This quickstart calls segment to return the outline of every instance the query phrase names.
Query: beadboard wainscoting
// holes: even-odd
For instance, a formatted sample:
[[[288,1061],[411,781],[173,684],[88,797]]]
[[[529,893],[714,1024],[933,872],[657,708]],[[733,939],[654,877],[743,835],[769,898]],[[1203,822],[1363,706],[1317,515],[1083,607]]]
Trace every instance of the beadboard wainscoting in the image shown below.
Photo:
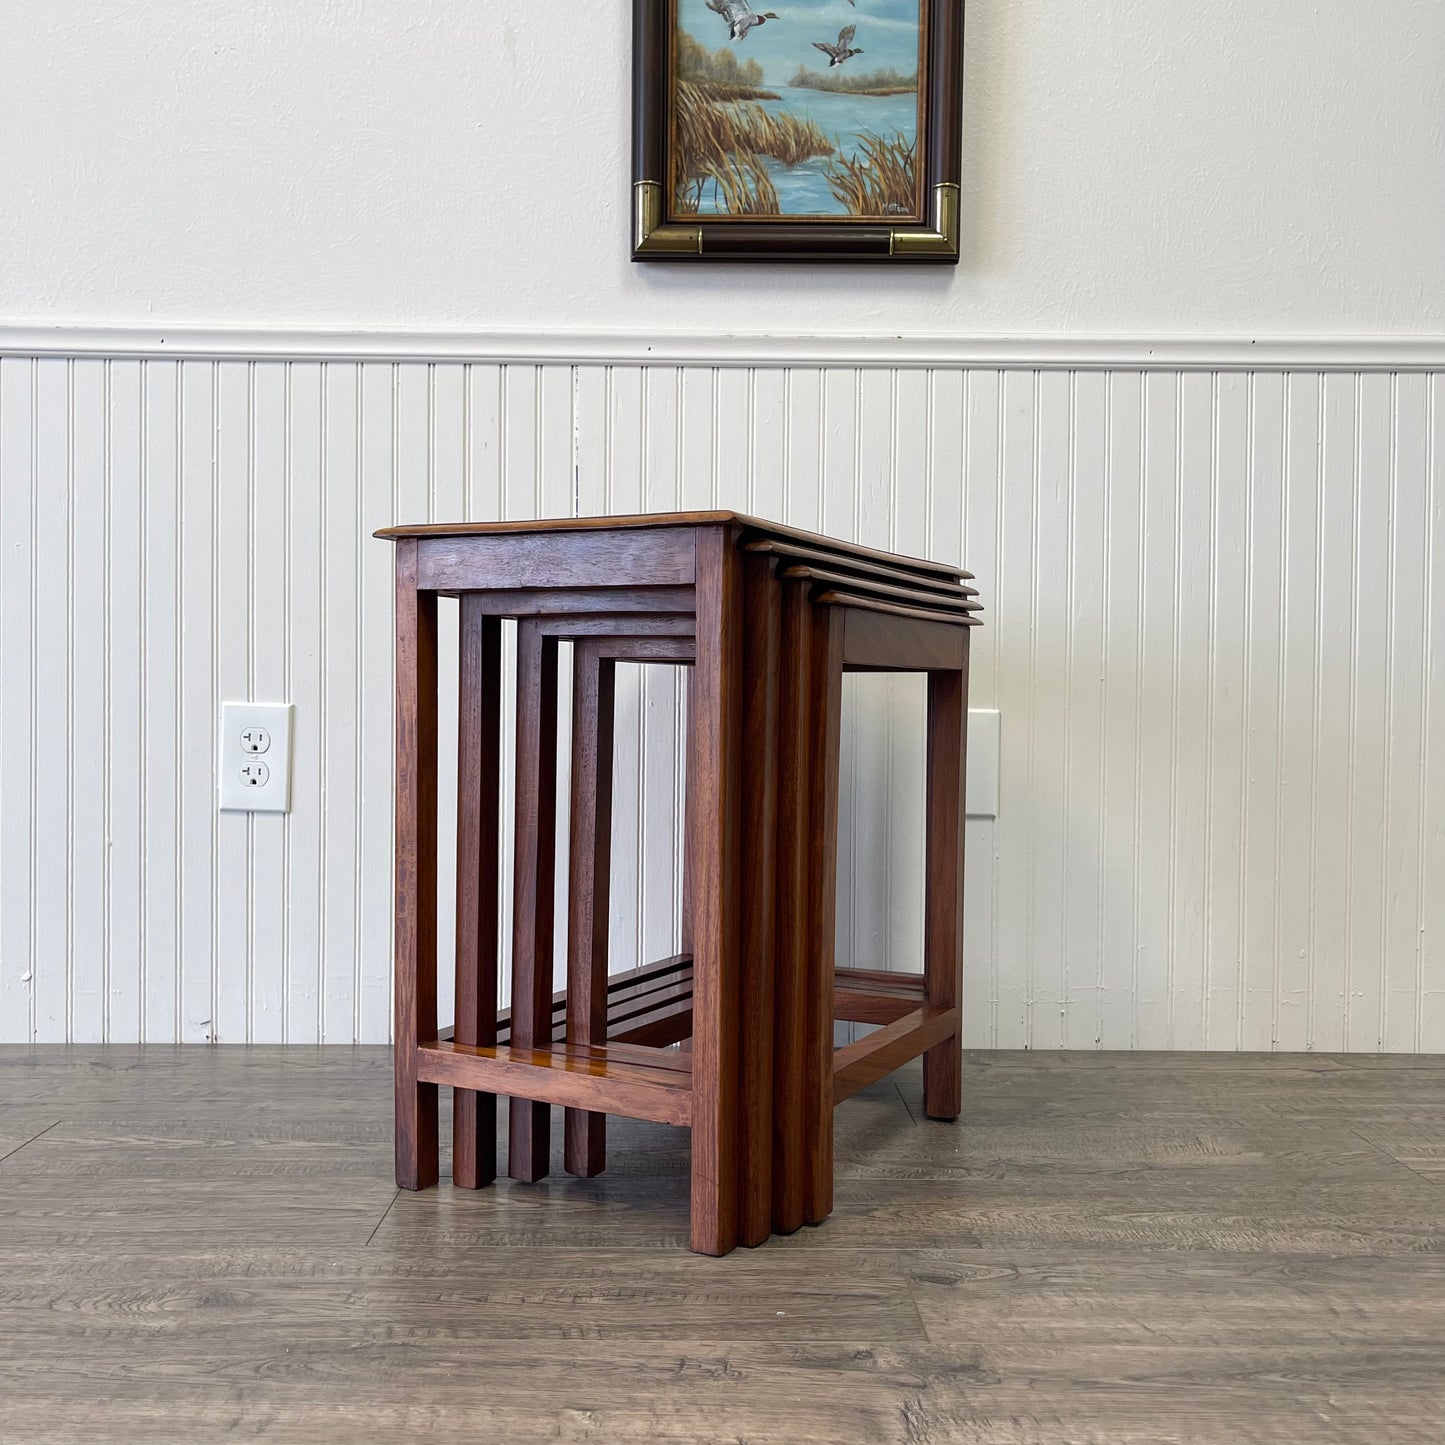
[[[971,703],[1002,712],[999,815],[969,823],[966,1034],[978,1047],[1445,1050],[1445,373],[1403,347],[1350,358],[1304,343],[1274,357],[1176,348],[1016,345],[999,361],[884,343],[810,356],[807,344],[666,356],[473,351],[437,357],[329,344],[243,348],[120,340],[0,347],[0,750],[0,1040],[385,1042],[390,1029],[391,548],[370,534],[387,523],[723,507],[971,567],[989,610],[975,643]],[[914,968],[921,953],[922,685],[915,679],[860,678],[846,688],[840,871],[840,956],[854,966]],[[616,968],[671,952],[678,931],[679,787],[685,716],[672,670],[623,668],[620,680],[612,941]],[[286,817],[217,812],[215,764],[219,702],[245,698],[296,703],[293,811]]]

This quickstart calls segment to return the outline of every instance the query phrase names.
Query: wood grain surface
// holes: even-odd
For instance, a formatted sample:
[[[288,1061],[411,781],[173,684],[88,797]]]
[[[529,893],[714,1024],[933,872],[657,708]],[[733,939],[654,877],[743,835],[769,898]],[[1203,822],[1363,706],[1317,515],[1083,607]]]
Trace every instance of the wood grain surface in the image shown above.
[[[742,689],[741,564],[732,533],[720,527],[699,527],[696,536],[697,582],[697,656],[691,683],[687,773],[692,790],[686,845],[694,968],[692,1139],[692,1248],[703,1254],[726,1255],[738,1240],[739,961],[741,896],[739,825],[742,755]]]
[[[953,1125],[924,1120],[920,1063],[860,1092],[836,1110],[836,1205],[828,1223],[716,1261],[689,1252],[687,1131],[614,1118],[605,1175],[399,1194],[391,1177],[390,1053],[382,1048],[0,1048],[0,1440],[7,1445],[187,1445],[204,1438],[389,1445],[446,1429],[521,1441],[1107,1445],[1439,1445],[1445,1349],[1445,1058],[1293,1055],[969,1054],[964,1060],[963,1116]],[[452,1131],[443,1095],[443,1174]]]
[[[541,633],[529,619],[518,624],[513,852],[513,921],[511,1045],[524,1049],[545,1048],[551,1037],[554,911],[558,641]],[[544,1102],[513,1097],[510,1104],[508,1172],[512,1178],[535,1182],[549,1171],[549,1108]]]
[[[564,1001],[567,1041],[576,1044],[606,1044],[608,1033],[608,923],[612,818],[612,790],[615,663],[586,641],[574,645],[572,768],[568,889],[569,923],[566,997]],[[605,1167],[606,1115],[598,1112],[567,1110],[565,1162],[566,1172],[591,1178]]]
[[[499,891],[501,726],[501,627],[498,619],[484,615],[474,594],[462,599],[460,606],[457,754],[455,990],[455,1041],[472,1045],[495,1045],[497,1032]],[[494,1097],[461,1090],[453,1103],[453,1180],[462,1187],[479,1188],[496,1179],[496,1111]]]
[[[399,1187],[416,1190],[436,1184],[439,1170],[438,1097],[436,1085],[417,1081],[416,1045],[435,1036],[437,1027],[436,934],[437,733],[437,604],[435,596],[417,589],[417,544],[404,540],[398,546],[395,580],[395,772],[393,1038],[398,1044],[394,1060],[395,1178]]]
[[[375,537],[393,539],[446,538],[533,533],[543,536],[572,532],[661,529],[736,525],[763,539],[789,538],[831,555],[837,554],[905,567],[948,580],[973,579],[971,572],[936,561],[888,552],[728,510],[689,511],[478,522],[412,524],[377,529]]]

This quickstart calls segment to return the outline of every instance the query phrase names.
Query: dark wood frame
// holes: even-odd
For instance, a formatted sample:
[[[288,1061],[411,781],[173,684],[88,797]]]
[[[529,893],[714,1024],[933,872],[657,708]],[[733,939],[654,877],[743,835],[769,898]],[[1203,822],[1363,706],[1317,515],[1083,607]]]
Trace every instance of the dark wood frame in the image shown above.
[[[919,0],[926,30],[925,114],[920,125],[922,188],[927,220],[894,225],[869,219],[821,218],[740,219],[676,218],[671,213],[668,154],[671,43],[670,22],[673,0],[634,0],[633,103],[633,261],[695,260],[957,264],[959,258],[964,0]]]

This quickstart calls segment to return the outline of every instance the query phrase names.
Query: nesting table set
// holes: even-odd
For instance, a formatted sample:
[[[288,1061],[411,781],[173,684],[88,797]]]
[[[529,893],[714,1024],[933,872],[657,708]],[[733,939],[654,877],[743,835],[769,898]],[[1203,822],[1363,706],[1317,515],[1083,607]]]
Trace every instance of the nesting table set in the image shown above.
[[[550,1107],[565,1108],[565,1169],[585,1178],[605,1167],[607,1113],[659,1121],[691,1129],[690,1234],[692,1249],[712,1256],[826,1219],[833,1204],[832,1110],[837,1103],[922,1053],[927,1116],[951,1120],[960,1112],[963,837],[969,631],[980,608],[966,573],[725,511],[385,529],[396,550],[395,1120],[397,1185],[421,1189],[439,1180],[438,1086],[454,1089],[453,1183],[475,1189],[496,1178],[496,1095],[509,1096],[508,1174],[532,1182],[549,1173]],[[845,670],[927,674],[925,954],[918,975],[834,967],[841,680]],[[608,942],[614,683],[617,662],[665,662],[689,668],[682,953],[609,977]],[[437,597],[460,599],[455,1025],[443,1031],[437,1020]],[[511,1009],[498,1010],[502,622],[517,622]],[[572,735],[566,990],[553,993],[559,641],[572,642]],[[880,1026],[854,1043],[834,1049],[835,1020]]]

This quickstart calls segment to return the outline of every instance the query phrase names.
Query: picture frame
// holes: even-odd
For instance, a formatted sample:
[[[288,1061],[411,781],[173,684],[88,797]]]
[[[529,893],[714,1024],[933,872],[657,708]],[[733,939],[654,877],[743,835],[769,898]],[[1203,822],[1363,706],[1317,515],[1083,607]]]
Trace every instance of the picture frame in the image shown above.
[[[796,0],[790,26],[787,0],[634,0],[633,107],[633,261],[741,261],[955,264],[959,261],[964,0]],[[917,68],[906,70],[916,42]]]

